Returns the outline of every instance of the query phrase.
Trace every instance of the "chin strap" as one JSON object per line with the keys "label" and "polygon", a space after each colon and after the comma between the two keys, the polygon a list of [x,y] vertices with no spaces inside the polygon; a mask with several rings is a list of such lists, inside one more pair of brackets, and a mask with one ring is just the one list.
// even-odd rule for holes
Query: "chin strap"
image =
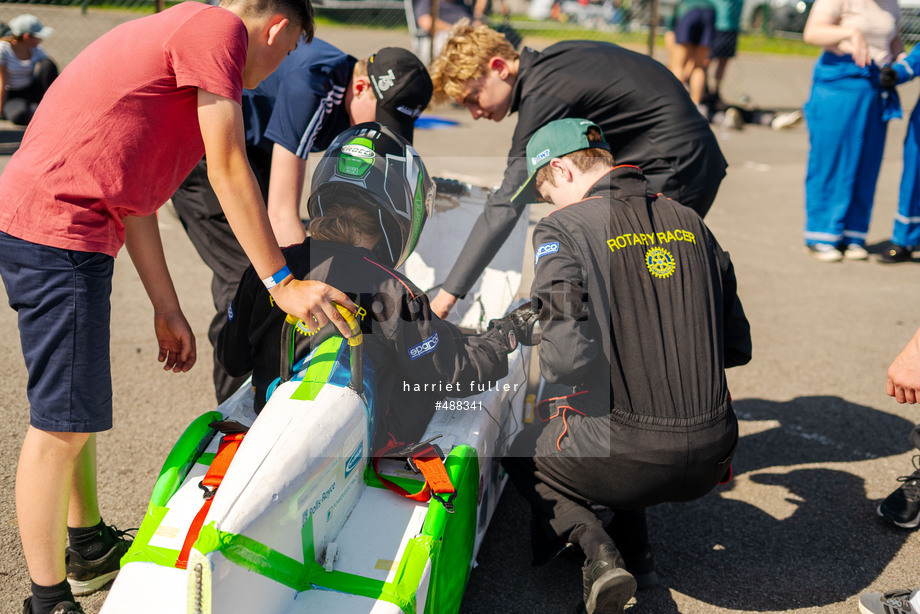
{"label": "chin strap", "polygon": [[[447,473],[443,463],[444,455],[438,445],[430,443],[442,435],[438,435],[428,440],[415,444],[402,444],[392,439],[374,455],[372,463],[376,476],[384,486],[402,496],[420,502],[426,502],[433,498],[441,504],[449,514],[454,512],[453,502],[456,496],[456,491]],[[409,467],[416,473],[421,473],[425,479],[423,487],[415,493],[411,493],[379,473],[378,462],[382,457],[393,458],[404,458]]]}

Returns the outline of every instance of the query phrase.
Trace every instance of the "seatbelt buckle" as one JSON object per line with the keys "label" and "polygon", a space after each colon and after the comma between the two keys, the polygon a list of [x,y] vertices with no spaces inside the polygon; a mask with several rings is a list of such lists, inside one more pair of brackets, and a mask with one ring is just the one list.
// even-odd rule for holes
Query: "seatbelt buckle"
{"label": "seatbelt buckle", "polygon": [[206,501],[212,499],[216,492],[217,488],[216,486],[211,488],[205,485],[203,481],[198,485],[203,492],[202,498]]}
{"label": "seatbelt buckle", "polygon": [[406,463],[415,474],[422,473],[416,462],[416,458],[433,456],[429,452],[429,451],[434,453],[442,462],[445,460],[445,456],[440,447],[436,444],[426,443],[423,445],[420,443],[414,452],[406,458]]}
{"label": "seatbelt buckle", "polygon": [[441,493],[431,492],[431,497],[441,503],[447,513],[453,514],[455,510],[453,504],[453,502],[457,495],[457,492],[444,493],[447,495],[446,498]]}
{"label": "seatbelt buckle", "polygon": [[433,451],[442,461],[446,458],[438,445],[431,443],[443,435],[439,434],[424,441],[412,444],[405,445],[388,450],[382,455],[387,458],[405,459],[407,465],[416,474],[421,473],[414,459],[421,456],[430,456],[429,452]]}

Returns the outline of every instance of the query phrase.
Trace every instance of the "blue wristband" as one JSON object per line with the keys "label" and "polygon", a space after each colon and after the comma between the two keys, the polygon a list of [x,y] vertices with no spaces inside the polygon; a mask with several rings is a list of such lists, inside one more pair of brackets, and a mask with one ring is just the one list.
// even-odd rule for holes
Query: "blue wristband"
{"label": "blue wristband", "polygon": [[265,285],[266,289],[270,289],[292,274],[288,266],[286,265],[269,277],[262,279],[263,284]]}

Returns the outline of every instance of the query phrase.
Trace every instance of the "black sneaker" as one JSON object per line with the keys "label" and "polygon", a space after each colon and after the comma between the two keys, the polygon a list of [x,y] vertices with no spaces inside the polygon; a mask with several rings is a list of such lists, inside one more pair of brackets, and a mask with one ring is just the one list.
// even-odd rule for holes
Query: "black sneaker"
{"label": "black sneaker", "polygon": [[917,611],[913,609],[909,602],[910,599],[916,591],[904,590],[894,590],[883,594],[879,593],[865,593],[860,596],[859,605],[859,612],[862,614],[917,614]]}
{"label": "black sneaker", "polygon": [[586,563],[583,568],[584,600],[585,611],[589,614],[622,614],[625,606],[635,593],[637,585],[635,578],[624,568],[625,564],[618,551],[612,544],[605,544],[600,546],[597,554],[590,564]]}
{"label": "black sneaker", "polygon": [[878,261],[885,264],[911,262],[912,260],[912,248],[899,245],[890,242],[887,247],[883,252],[879,254]]}
{"label": "black sneaker", "polygon": [[130,548],[133,538],[128,532],[119,530],[111,525],[106,528],[115,536],[115,543],[107,553],[97,559],[91,560],[84,559],[77,551],[69,547],[66,548],[66,569],[68,581],[75,596],[87,595],[98,590],[114,579],[120,571],[120,560]]}
{"label": "black sneaker", "polygon": [[914,455],[913,460],[915,471],[910,475],[897,478],[904,484],[889,495],[877,508],[878,515],[902,528],[914,529],[920,524],[920,461],[920,455]]}
{"label": "black sneaker", "polygon": [[[85,614],[83,609],[79,604],[68,601],[58,603],[52,610],[50,614]],[[28,597],[24,602],[23,607],[23,614],[31,614],[31,605],[32,597]]]}

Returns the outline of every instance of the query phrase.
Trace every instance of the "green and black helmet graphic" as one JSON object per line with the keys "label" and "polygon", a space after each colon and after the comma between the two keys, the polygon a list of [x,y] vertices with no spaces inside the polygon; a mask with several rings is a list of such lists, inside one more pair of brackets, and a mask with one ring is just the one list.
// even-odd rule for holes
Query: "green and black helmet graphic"
{"label": "green and black helmet graphic", "polygon": [[373,166],[376,156],[373,147],[373,141],[364,137],[356,137],[341,147],[336,172],[344,176],[362,178],[368,173]]}
{"label": "green and black helmet graphic", "polygon": [[435,186],[421,158],[409,143],[389,129],[375,122],[368,122],[354,126],[339,135],[329,147],[316,169],[312,181],[313,190],[308,201],[308,207],[311,217],[323,216],[323,209],[337,203],[370,209],[380,221],[383,239],[377,248],[377,254],[384,263],[395,268],[402,264],[415,248],[426,219],[432,212],[435,194]]}

